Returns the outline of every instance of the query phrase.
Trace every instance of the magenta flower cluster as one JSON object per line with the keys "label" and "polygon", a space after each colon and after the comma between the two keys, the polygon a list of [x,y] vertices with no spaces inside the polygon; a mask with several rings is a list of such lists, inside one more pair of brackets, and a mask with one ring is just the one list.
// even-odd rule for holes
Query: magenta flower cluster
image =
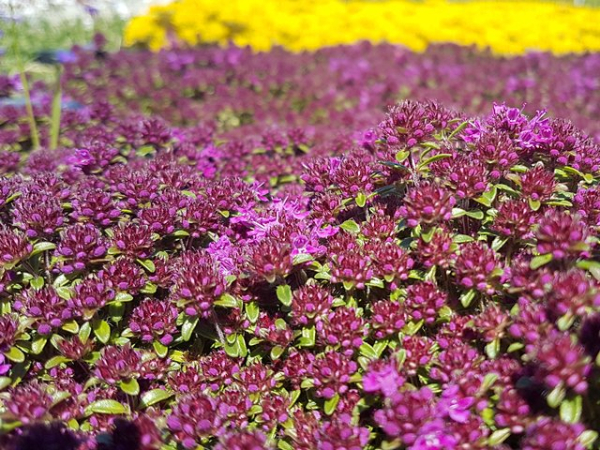
{"label": "magenta flower cluster", "polygon": [[[541,53],[505,60],[474,49],[435,45],[421,56],[391,45],[360,44],[297,55],[278,49],[260,54],[232,47],[110,53],[75,49],[75,60],[64,65],[64,93],[82,107],[63,111],[59,149],[33,149],[23,107],[0,104],[0,449],[33,448],[36,442],[67,450],[138,449],[415,449],[592,449],[600,426],[600,247],[600,176],[598,54],[557,57]],[[32,85],[43,146],[48,145],[49,88],[41,82]]]}

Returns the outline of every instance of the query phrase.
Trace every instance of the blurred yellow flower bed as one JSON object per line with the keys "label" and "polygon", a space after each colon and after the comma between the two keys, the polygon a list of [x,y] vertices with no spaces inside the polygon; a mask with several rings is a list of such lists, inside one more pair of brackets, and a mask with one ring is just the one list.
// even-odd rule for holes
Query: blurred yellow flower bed
{"label": "blurred yellow flower bed", "polygon": [[307,50],[365,40],[402,44],[416,51],[423,51],[429,43],[446,42],[487,47],[500,54],[519,54],[531,50],[551,51],[557,53],[600,51],[600,8],[582,7],[565,4],[529,1],[491,1],[451,2],[436,0],[413,2],[397,0],[221,0],[179,0],[167,5],[152,7],[146,15],[133,18],[126,28],[125,41],[127,45],[143,44],[153,49],[165,47],[174,39],[191,44],[208,43],[226,44],[231,41],[240,46],[249,45],[257,50],[267,50],[277,44],[294,51]]}

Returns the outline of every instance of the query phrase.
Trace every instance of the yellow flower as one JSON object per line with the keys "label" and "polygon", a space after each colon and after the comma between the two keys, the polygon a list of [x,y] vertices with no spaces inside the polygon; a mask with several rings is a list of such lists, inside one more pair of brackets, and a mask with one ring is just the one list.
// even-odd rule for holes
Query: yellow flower
{"label": "yellow flower", "polygon": [[401,44],[417,51],[423,51],[431,43],[446,42],[490,48],[497,54],[519,54],[531,50],[551,51],[557,53],[600,51],[600,34],[596,24],[600,23],[600,9],[547,2],[524,1],[518,2],[504,0],[496,1],[451,2],[444,0],[425,0],[418,2],[399,0],[226,0],[179,0],[164,6],[151,8],[146,15],[132,19],[125,32],[126,45],[143,44],[154,50],[168,45],[167,35],[193,45],[204,42],[225,45],[232,41],[239,45],[249,45],[258,51],[268,50],[274,45],[281,45],[293,51],[312,50],[327,46],[352,43],[363,40]]}

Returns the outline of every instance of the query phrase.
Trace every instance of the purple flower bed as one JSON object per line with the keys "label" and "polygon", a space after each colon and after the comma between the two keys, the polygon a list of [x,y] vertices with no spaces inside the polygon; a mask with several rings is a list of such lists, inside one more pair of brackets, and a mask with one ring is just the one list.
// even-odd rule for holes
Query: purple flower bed
{"label": "purple flower bed", "polygon": [[[594,137],[600,134],[600,55],[557,57],[542,53],[506,60],[456,46],[437,46],[420,56],[396,47],[362,44],[294,55],[278,50],[263,55],[236,48],[109,53],[75,50],[77,60],[66,64],[63,82],[70,102],[62,117],[61,148],[32,150],[23,107],[8,100],[0,109],[0,448],[80,449],[416,449],[591,449],[600,425],[600,267],[597,232],[600,226],[600,148]],[[44,144],[50,95],[40,82],[32,90]],[[5,77],[0,80],[0,96],[8,99],[18,83]]]}

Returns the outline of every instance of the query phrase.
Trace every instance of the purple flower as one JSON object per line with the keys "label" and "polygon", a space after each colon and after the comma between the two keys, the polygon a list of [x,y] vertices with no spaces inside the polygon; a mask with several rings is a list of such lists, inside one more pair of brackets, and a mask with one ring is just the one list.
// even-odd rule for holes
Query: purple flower
{"label": "purple flower", "polygon": [[195,448],[203,437],[213,436],[221,425],[221,420],[219,415],[214,413],[217,407],[216,400],[202,393],[196,393],[184,397],[174,406],[170,415],[167,419],[167,424],[168,428],[173,434],[177,442],[181,443],[184,448],[189,449]]}
{"label": "purple flower", "polygon": [[27,240],[24,234],[17,230],[11,229],[5,226],[0,226],[0,264],[5,267],[12,267],[25,258],[32,252],[33,247]]}
{"label": "purple flower", "polygon": [[3,420],[14,421],[18,421],[24,424],[27,424],[49,418],[47,417],[52,401],[51,397],[47,392],[47,386],[40,384],[36,379],[27,383],[22,383],[10,390],[10,396],[4,402],[5,413],[3,415]]}
{"label": "purple flower", "polygon": [[566,423],[559,420],[546,417],[542,417],[538,421],[527,428],[525,437],[522,443],[523,450],[553,450],[557,449],[566,450],[584,450],[586,447],[578,441],[579,436],[586,430],[581,423],[571,424]]}
{"label": "purple flower", "polygon": [[123,225],[122,224],[112,229],[112,237],[111,241],[118,252],[130,258],[139,258],[143,259],[149,257],[152,251],[153,246],[152,233],[151,229],[146,226],[130,222]]}
{"label": "purple flower", "polygon": [[94,275],[86,278],[74,287],[74,293],[67,302],[69,308],[72,312],[74,316],[81,317],[88,320],[94,315],[96,311],[104,306],[108,302],[114,299],[116,293],[105,282]]}
{"label": "purple flower", "polygon": [[173,340],[173,335],[177,330],[175,322],[178,315],[177,309],[172,305],[167,302],[149,298],[146,298],[132,311],[129,326],[133,333],[141,335],[142,342],[148,343],[157,340],[164,345],[169,345]]}
{"label": "purple flower", "polygon": [[406,194],[404,206],[400,210],[403,217],[406,219],[408,226],[415,228],[419,224],[423,226],[430,226],[443,221],[448,221],[452,215],[452,209],[456,202],[452,194],[441,187],[431,183],[422,183],[410,189]]}
{"label": "purple flower", "polygon": [[371,393],[381,393],[386,397],[390,397],[402,387],[406,379],[400,375],[395,358],[388,361],[377,360],[371,363],[367,371],[364,373],[362,382],[364,391]]}
{"label": "purple flower", "polygon": [[91,221],[100,226],[106,226],[110,224],[121,215],[121,210],[116,205],[110,193],[108,193],[101,189],[87,188],[83,188],[77,192],[71,203],[73,208],[72,217],[79,221]]}
{"label": "purple flower", "polygon": [[588,388],[588,376],[592,368],[589,357],[586,356],[584,348],[580,345],[574,342],[569,333],[554,332],[549,336],[540,341],[529,356],[534,358],[536,370],[535,374],[538,379],[543,382],[551,389],[562,386],[563,387],[572,389],[575,393],[584,394]]}
{"label": "purple flower", "polygon": [[53,196],[48,196],[41,193],[30,192],[23,195],[15,201],[12,211],[14,220],[13,224],[25,232],[27,236],[31,238],[40,237],[49,237],[55,233],[59,227],[63,225],[64,221],[63,210],[58,200]]}
{"label": "purple flower", "polygon": [[589,238],[590,234],[588,229],[579,216],[566,213],[555,210],[550,210],[540,222],[539,227],[535,233],[537,240],[537,251],[541,254],[552,254],[553,258],[559,260],[576,257],[587,253],[590,248]]}
{"label": "purple flower", "polygon": [[40,290],[30,289],[23,291],[16,299],[14,303],[14,307],[26,316],[35,319],[35,327],[40,334],[45,335],[50,334],[52,330],[60,327],[68,320],[72,317],[71,311],[66,307],[66,301],[58,295],[56,291],[51,285]]}
{"label": "purple flower", "polygon": [[342,415],[336,420],[328,421],[323,424],[315,435],[315,438],[318,443],[317,450],[361,450],[367,445],[370,439],[369,428],[357,426],[351,423],[351,417],[348,415]]}
{"label": "purple flower", "polygon": [[94,259],[100,258],[105,255],[107,249],[106,242],[97,228],[91,224],[76,224],[68,227],[63,230],[60,235],[60,242],[57,247],[55,254],[59,257],[60,265],[60,269],[64,274],[69,274],[75,271],[80,271],[85,270],[90,261]]}
{"label": "purple flower", "polygon": [[351,356],[355,349],[361,346],[363,342],[363,338],[367,335],[368,331],[366,324],[363,318],[359,316],[354,308],[341,307],[336,309],[317,321],[316,328],[320,339],[323,344],[340,348],[345,355]]}
{"label": "purple flower", "polygon": [[453,433],[449,432],[447,427],[443,420],[439,419],[435,419],[426,423],[419,429],[417,438],[409,448],[411,450],[451,450],[457,448],[459,441]]}
{"label": "purple flower", "polygon": [[358,369],[358,365],[353,361],[336,352],[328,351],[316,358],[313,362],[312,366],[309,370],[316,388],[316,395],[326,399],[331,399],[337,394],[342,394],[347,391],[351,375],[355,373]]}
{"label": "purple flower", "polygon": [[136,378],[140,369],[141,357],[138,351],[132,348],[129,343],[121,347],[115,346],[108,346],[104,347],[101,353],[100,358],[96,361],[95,366],[94,374],[100,379],[111,385],[115,384],[120,381],[125,381],[132,378]]}
{"label": "purple flower", "polygon": [[213,302],[217,300],[219,296],[225,292],[225,281],[217,266],[212,259],[207,253],[193,252],[185,252],[180,258],[175,265],[173,277],[174,281],[174,285],[172,289],[173,298],[177,301],[178,306],[182,307],[187,315],[192,316],[199,315],[203,317],[210,317],[212,313]]}
{"label": "purple flower", "polygon": [[459,284],[469,289],[473,288],[486,294],[490,295],[495,292],[502,269],[498,256],[490,247],[480,242],[472,242],[466,244],[461,247],[459,256],[456,261],[456,274]]}
{"label": "purple flower", "polygon": [[241,430],[243,431],[229,432],[224,436],[220,438],[219,443],[215,446],[215,450],[267,450],[270,448],[266,443],[266,438],[264,434],[259,431],[249,431]]}
{"label": "purple flower", "polygon": [[384,409],[377,410],[374,415],[375,421],[389,437],[400,437],[405,445],[412,445],[418,437],[418,430],[433,417],[434,411],[434,394],[428,387],[424,387],[419,390],[410,390],[396,393],[387,401]]}
{"label": "purple flower", "polygon": [[438,414],[442,416],[447,416],[452,420],[459,423],[466,423],[470,417],[471,413],[470,409],[475,403],[475,399],[471,397],[463,397],[459,395],[459,385],[450,385],[443,391],[440,399],[437,405]]}

